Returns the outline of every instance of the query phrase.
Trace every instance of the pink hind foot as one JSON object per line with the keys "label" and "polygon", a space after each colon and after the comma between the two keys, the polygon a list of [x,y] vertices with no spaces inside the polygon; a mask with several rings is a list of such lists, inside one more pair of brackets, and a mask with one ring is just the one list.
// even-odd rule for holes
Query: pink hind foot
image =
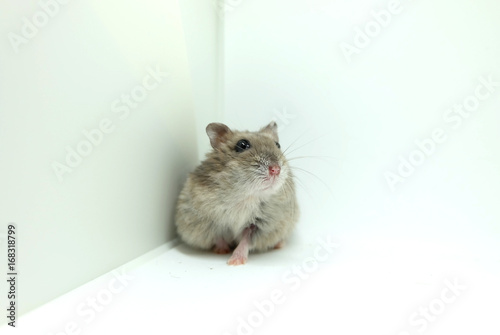
{"label": "pink hind foot", "polygon": [[238,265],[242,265],[246,263],[248,259],[248,256],[243,254],[244,253],[237,253],[235,249],[235,251],[230,258],[227,263],[228,265],[232,265],[234,266]]}
{"label": "pink hind foot", "polygon": [[231,249],[227,243],[223,238],[218,238],[213,249],[215,253],[220,254],[228,254],[231,250]]}
{"label": "pink hind foot", "polygon": [[243,233],[242,239],[234,251],[227,263],[229,265],[240,265],[245,264],[248,258],[250,237],[252,232],[252,228],[246,228]]}

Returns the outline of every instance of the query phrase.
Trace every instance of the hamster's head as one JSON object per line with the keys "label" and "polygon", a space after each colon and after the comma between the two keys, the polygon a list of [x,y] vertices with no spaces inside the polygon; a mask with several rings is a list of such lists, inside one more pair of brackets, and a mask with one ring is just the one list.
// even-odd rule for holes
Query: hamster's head
{"label": "hamster's head", "polygon": [[213,151],[208,156],[212,171],[215,171],[221,185],[226,185],[246,193],[274,193],[283,187],[288,178],[292,178],[290,167],[280,147],[276,123],[272,122],[256,132],[242,131],[233,131],[223,124],[219,123],[210,123],[206,129]]}

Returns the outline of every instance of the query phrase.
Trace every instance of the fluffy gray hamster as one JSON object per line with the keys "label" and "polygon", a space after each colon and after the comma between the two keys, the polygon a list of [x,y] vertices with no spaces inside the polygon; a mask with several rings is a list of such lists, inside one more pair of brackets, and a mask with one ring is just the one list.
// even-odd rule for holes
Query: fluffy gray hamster
{"label": "fluffy gray hamster", "polygon": [[235,248],[227,263],[232,266],[246,263],[250,251],[258,252],[281,247],[298,221],[299,213],[295,190],[294,178],[289,164],[280,148],[276,122],[272,122],[256,132],[231,130],[226,125],[219,123],[211,123],[205,128],[213,150],[207,154],[205,159],[189,176],[178,198],[175,220],[178,234],[184,242],[196,248],[211,249],[220,254],[226,254]]}

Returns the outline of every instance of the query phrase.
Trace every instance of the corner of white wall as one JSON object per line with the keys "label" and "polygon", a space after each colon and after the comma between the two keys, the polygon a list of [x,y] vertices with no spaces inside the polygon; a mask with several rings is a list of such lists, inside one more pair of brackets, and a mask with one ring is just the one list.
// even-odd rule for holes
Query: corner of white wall
{"label": "corner of white wall", "polygon": [[[202,45],[203,39],[192,37],[200,30],[213,41],[217,32],[211,18],[214,13],[205,9],[196,16],[204,22],[181,21],[181,9],[177,1],[116,1],[56,2],[50,9],[42,8],[40,3],[2,5],[0,16],[3,24],[0,32],[2,36],[19,36],[22,43],[15,45],[9,37],[1,39],[0,90],[0,185],[0,236],[5,236],[7,223],[14,222],[18,228],[18,253],[20,280],[19,310],[22,314],[158,246],[175,237],[173,218],[176,198],[188,172],[197,163],[197,114],[201,110],[215,111],[213,97],[215,45]],[[39,26],[30,27],[35,20],[41,20]],[[190,36],[186,52],[185,33]],[[193,95],[204,105],[194,103]],[[2,281],[1,292],[6,292]]]}
{"label": "corner of white wall", "polygon": [[223,22],[219,8],[216,1],[195,2],[181,1],[180,4],[190,67],[193,86],[194,104],[196,119],[198,154],[200,161],[210,147],[209,142],[204,130],[209,122],[222,121],[224,113],[223,92]]}

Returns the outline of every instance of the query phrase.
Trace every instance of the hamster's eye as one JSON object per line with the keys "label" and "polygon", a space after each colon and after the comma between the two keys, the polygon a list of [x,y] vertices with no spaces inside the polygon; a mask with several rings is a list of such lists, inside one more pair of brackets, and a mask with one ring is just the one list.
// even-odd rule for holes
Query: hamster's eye
{"label": "hamster's eye", "polygon": [[245,139],[242,139],[237,142],[235,149],[238,152],[242,152],[252,147],[249,141]]}
{"label": "hamster's eye", "polygon": [[281,147],[279,143],[277,142],[275,142],[275,143],[278,149],[279,148],[280,150]]}

